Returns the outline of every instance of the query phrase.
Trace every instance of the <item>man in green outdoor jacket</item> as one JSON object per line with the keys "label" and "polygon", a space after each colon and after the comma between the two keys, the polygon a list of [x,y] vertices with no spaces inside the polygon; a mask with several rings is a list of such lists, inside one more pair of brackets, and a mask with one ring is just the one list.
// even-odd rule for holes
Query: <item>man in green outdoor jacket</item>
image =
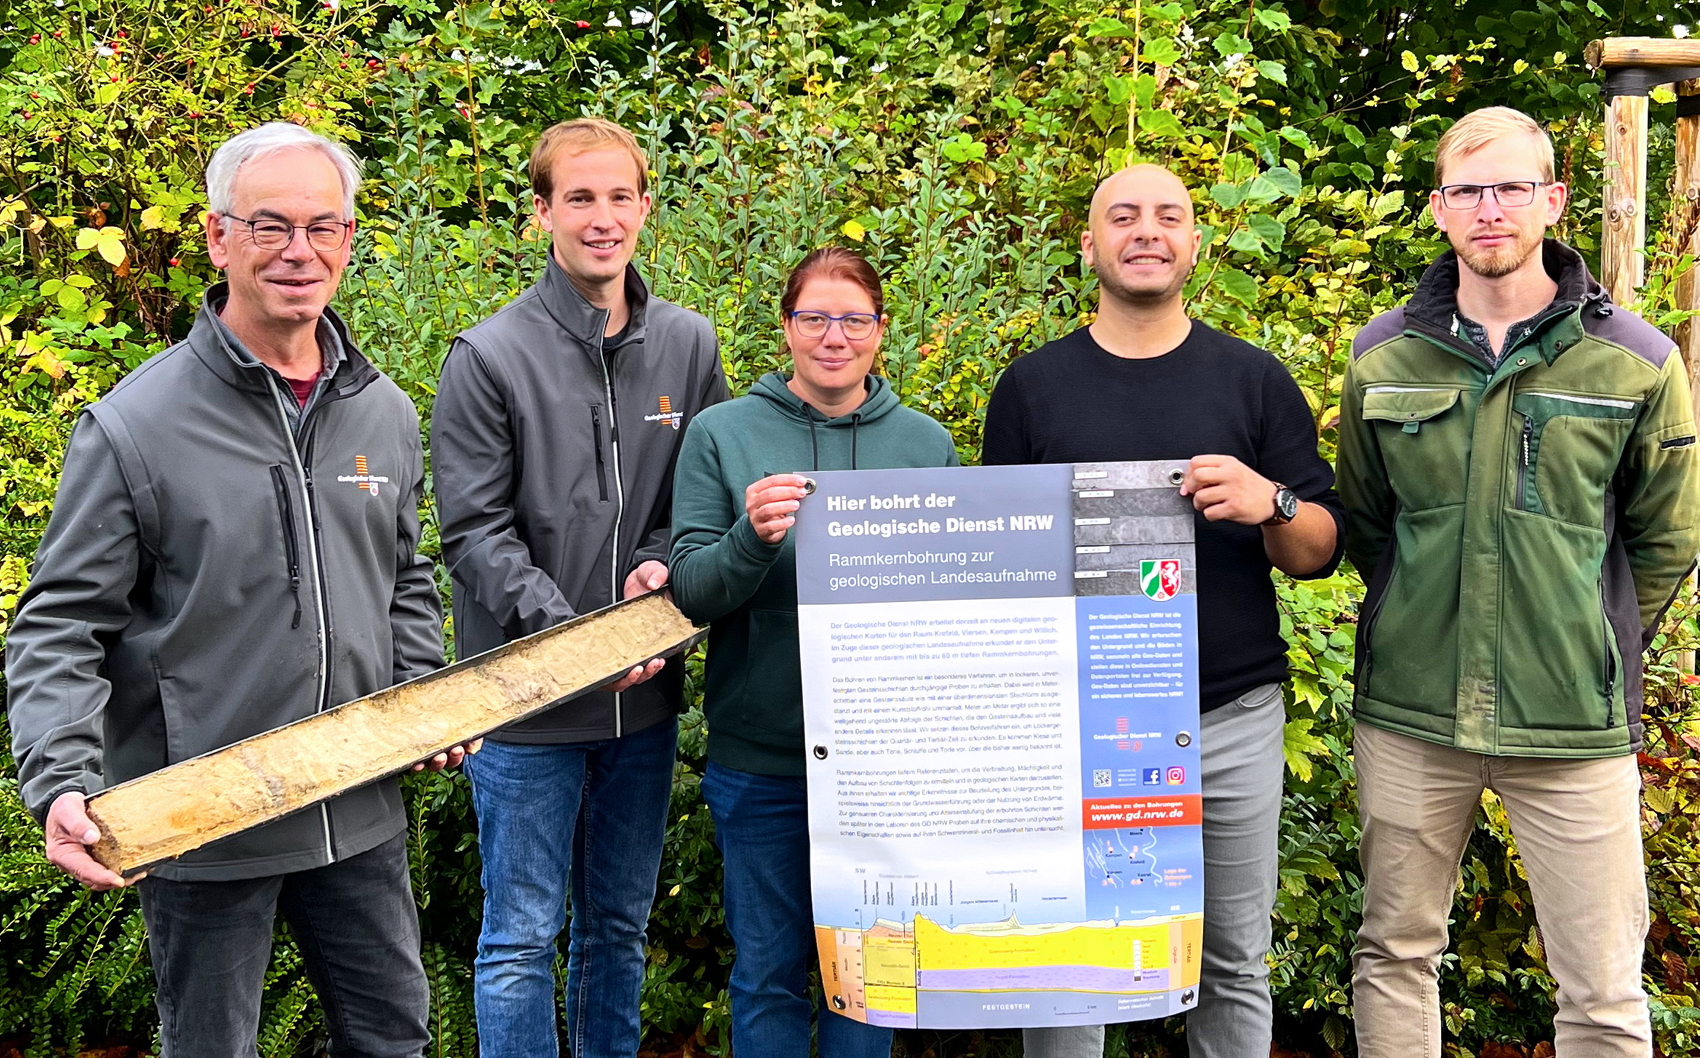
{"label": "man in green outdoor jacket", "polygon": [[1567,188],[1554,180],[1552,143],[1538,124],[1515,110],[1491,107],[1461,118],[1438,142],[1430,210],[1455,249],[1430,266],[1407,305],[1374,319],[1355,339],[1341,407],[1338,486],[1349,512],[1347,552],[1370,584],[1360,617],[1354,711],[1365,892],[1353,991],[1360,1056],[1439,1056],[1441,1041],[1437,977],[1460,860],[1483,789],[1495,790],[1509,814],[1537,908],[1549,967],[1558,983],[1556,1045],[1559,1058],[1651,1055],[1651,1037],[1640,963],[1648,919],[1638,811],[1642,654],[1700,547],[1700,489],[1694,475],[1695,431],[1685,367],[1669,338],[1609,300],[1574,250],[1544,235],[1566,206]]}

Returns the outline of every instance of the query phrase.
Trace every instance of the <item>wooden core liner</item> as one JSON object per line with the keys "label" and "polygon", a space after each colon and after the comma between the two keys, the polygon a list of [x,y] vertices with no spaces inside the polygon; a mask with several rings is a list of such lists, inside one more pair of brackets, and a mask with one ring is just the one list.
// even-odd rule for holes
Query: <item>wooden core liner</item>
{"label": "wooden core liner", "polygon": [[473,658],[124,783],[90,797],[85,810],[101,832],[91,855],[110,869],[126,876],[218,840],[313,806],[362,785],[398,774],[450,747],[464,744],[568,699],[595,690],[647,660],[684,651],[706,634],[681,614],[663,592],[654,592],[581,616]]}

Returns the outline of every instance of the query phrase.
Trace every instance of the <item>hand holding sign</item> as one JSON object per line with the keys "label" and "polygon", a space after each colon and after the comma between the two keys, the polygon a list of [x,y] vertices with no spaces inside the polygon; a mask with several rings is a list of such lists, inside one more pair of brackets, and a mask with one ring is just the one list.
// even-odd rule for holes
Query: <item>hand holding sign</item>
{"label": "hand holding sign", "polygon": [[794,516],[808,490],[808,479],[798,474],[785,473],[765,477],[748,486],[745,493],[745,511],[757,535],[764,543],[779,544],[796,520]]}

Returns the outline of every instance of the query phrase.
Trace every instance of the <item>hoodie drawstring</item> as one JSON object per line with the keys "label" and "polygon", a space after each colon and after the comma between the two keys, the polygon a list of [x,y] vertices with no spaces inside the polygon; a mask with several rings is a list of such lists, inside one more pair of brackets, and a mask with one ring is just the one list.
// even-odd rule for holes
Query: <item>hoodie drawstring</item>
{"label": "hoodie drawstring", "polygon": [[852,414],[852,433],[851,466],[852,470],[858,469],[857,464],[857,443],[859,424],[861,416],[859,412]]}
{"label": "hoodie drawstring", "polygon": [[819,461],[817,433],[813,415],[809,414],[813,409],[805,403],[805,409],[808,420],[811,438],[811,445],[813,464],[813,470],[820,470]]}

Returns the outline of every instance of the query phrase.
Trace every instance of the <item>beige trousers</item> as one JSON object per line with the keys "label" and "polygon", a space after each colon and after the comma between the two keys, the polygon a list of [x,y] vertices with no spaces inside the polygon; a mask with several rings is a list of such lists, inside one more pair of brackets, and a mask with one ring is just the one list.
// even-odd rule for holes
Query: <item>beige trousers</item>
{"label": "beige trousers", "polygon": [[1549,969],[1557,982],[1556,1058],[1650,1058],[1652,1051],[1648,1006],[1640,975],[1648,917],[1639,810],[1640,780],[1634,755],[1590,760],[1482,756],[1358,724],[1354,735],[1362,833],[1360,854],[1365,876],[1363,923],[1354,955],[1353,995],[1359,1058],[1438,1058],[1442,1050],[1437,972],[1445,948],[1461,859],[1483,789],[1494,789],[1506,808],[1535,903]]}

